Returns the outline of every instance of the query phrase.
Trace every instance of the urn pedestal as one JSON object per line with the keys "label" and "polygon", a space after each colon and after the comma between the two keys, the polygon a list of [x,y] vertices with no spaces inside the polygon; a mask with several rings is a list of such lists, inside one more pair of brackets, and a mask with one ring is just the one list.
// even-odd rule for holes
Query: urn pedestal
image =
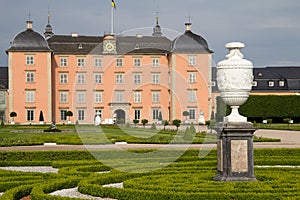
{"label": "urn pedestal", "polygon": [[218,156],[218,161],[217,174],[214,179],[217,181],[255,181],[257,180],[254,175],[254,168],[253,145],[253,136],[256,129],[255,129],[251,123],[220,123],[216,129],[218,134],[217,142]]}

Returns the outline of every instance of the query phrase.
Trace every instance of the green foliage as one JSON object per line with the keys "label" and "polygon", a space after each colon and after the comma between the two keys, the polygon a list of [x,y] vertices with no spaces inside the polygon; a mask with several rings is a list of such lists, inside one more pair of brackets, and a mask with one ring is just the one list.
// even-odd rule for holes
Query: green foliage
{"label": "green foliage", "polygon": [[144,127],[148,122],[148,120],[146,119],[142,119],[142,121],[141,121]]}
{"label": "green foliage", "polygon": [[163,123],[162,121],[164,128],[165,131],[165,128],[168,124],[169,126],[169,121],[167,120],[163,120]]}
{"label": "green foliage", "polygon": [[193,124],[192,126],[191,124],[190,129],[191,134],[194,134],[192,135],[196,134],[196,130]]}
{"label": "green foliage", "polygon": [[4,121],[1,121],[1,125],[0,126],[3,127],[5,126]]}
{"label": "green foliage", "polygon": [[175,119],[172,121],[173,125],[175,125],[178,131],[179,126],[180,128],[181,120],[177,119]]}
{"label": "green foliage", "polygon": [[150,130],[157,130],[155,123],[152,123],[151,126]]}

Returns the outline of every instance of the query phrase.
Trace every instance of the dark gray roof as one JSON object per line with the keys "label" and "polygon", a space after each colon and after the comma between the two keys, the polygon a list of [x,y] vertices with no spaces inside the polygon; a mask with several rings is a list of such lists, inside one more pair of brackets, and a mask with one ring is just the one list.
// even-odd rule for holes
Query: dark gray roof
{"label": "dark gray roof", "polygon": [[199,35],[195,34],[191,31],[186,31],[184,34],[176,38],[173,42],[171,51],[177,53],[214,53],[209,49],[207,41],[202,37]]}
{"label": "dark gray roof", "polygon": [[47,40],[50,47],[54,54],[68,54],[83,55],[87,55],[103,41],[103,37],[91,36],[81,36],[73,37],[70,35],[55,35],[53,36]]}
{"label": "dark gray roof", "polygon": [[[254,68],[253,70],[254,80],[257,84],[257,86],[253,86],[252,89],[253,92],[262,92],[266,91],[271,92],[291,92],[300,91],[300,67],[287,67],[281,66],[283,67],[276,67]],[[212,68],[212,80],[216,82],[216,72],[217,72],[216,68]],[[274,86],[269,86],[270,81],[274,82]],[[218,87],[213,87],[213,91],[218,91]],[[278,84],[281,82],[285,83],[282,85]]]}
{"label": "dark gray roof", "polygon": [[43,36],[36,32],[31,29],[28,29],[20,33],[16,36],[11,44],[11,48],[6,51],[50,51],[50,49],[47,42],[46,41]]}
{"label": "dark gray roof", "polygon": [[[87,36],[81,36],[73,37],[70,35],[55,35],[47,40],[50,47],[54,54],[68,54],[83,55],[92,54],[101,55],[103,51],[102,41],[103,43],[103,37]],[[117,36],[117,54],[121,55],[130,54],[162,54],[169,53],[171,44],[171,42],[168,38],[164,37],[144,36]]]}
{"label": "dark gray roof", "polygon": [[8,89],[8,67],[0,67],[0,89]]}

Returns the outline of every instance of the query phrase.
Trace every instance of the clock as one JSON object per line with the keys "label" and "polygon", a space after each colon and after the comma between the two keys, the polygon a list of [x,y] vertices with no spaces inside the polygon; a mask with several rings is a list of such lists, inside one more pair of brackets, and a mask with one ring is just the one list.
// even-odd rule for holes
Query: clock
{"label": "clock", "polygon": [[116,53],[116,45],[115,41],[114,41],[106,40],[108,41],[104,41],[103,45],[104,53]]}

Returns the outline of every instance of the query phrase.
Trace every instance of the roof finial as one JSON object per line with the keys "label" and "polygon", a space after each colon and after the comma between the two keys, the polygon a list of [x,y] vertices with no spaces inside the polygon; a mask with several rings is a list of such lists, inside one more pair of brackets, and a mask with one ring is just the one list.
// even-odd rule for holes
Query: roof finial
{"label": "roof finial", "polygon": [[185,23],[186,28],[186,32],[190,32],[191,30],[191,24],[192,26],[191,19],[190,11],[188,17],[188,21],[189,22]]}
{"label": "roof finial", "polygon": [[32,29],[32,24],[33,22],[31,20],[31,13],[29,8],[28,21],[26,21],[27,25],[27,29],[30,30]]}
{"label": "roof finial", "polygon": [[50,18],[51,14],[50,16],[49,6],[48,9],[48,24],[46,26],[44,36],[45,34],[45,38],[49,38],[53,36],[54,35],[52,27],[50,23]]}

